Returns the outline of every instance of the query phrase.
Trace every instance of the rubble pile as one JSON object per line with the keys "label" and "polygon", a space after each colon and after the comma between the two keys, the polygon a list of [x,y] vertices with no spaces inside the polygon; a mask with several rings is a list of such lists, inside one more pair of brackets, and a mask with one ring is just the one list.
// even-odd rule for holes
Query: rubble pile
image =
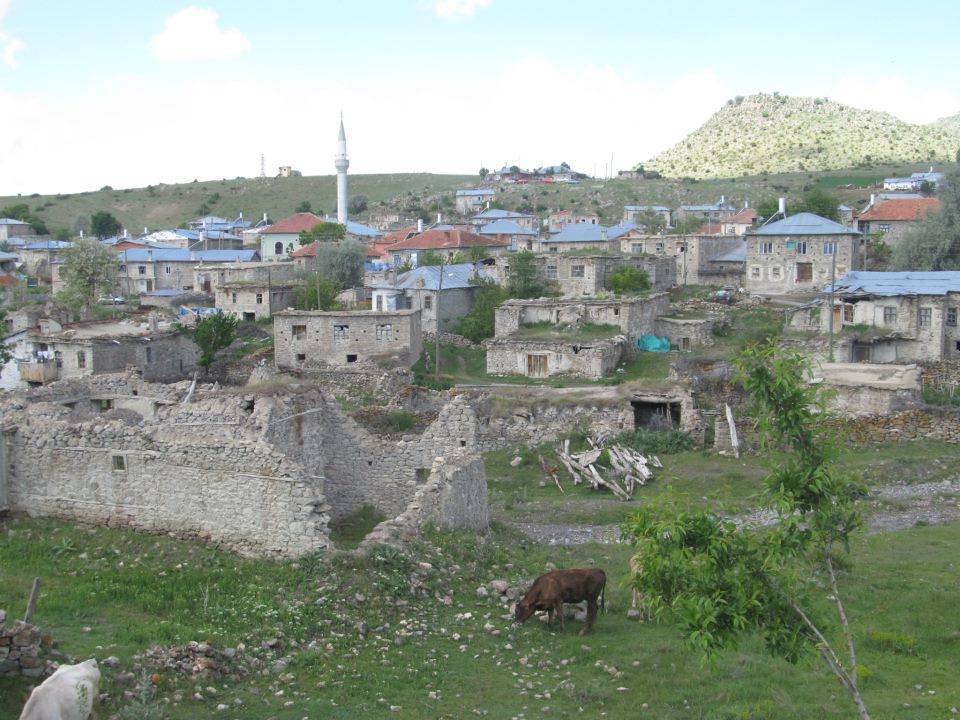
{"label": "rubble pile", "polygon": [[48,673],[48,664],[41,656],[41,649],[52,647],[53,643],[51,636],[44,636],[36,626],[20,621],[14,621],[8,624],[5,611],[0,610],[0,675],[14,676],[19,675],[35,678],[43,676]]}
{"label": "rubble pile", "polygon": [[235,648],[218,649],[208,643],[192,641],[182,646],[156,646],[134,656],[135,662],[150,672],[171,672],[177,675],[193,678],[216,678],[232,675],[244,675],[249,673],[248,664],[245,660],[241,649]]}

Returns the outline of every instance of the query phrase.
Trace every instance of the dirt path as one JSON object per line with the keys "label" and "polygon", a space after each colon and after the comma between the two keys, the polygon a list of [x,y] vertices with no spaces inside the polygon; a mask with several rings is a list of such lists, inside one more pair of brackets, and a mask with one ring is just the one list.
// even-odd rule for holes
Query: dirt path
{"label": "dirt path", "polygon": [[[864,503],[864,510],[868,532],[873,533],[900,530],[922,524],[937,524],[960,520],[960,477],[945,481],[911,484],[892,484],[873,488]],[[589,525],[512,522],[513,526],[535,541],[553,545],[573,545],[594,542],[607,544],[618,542],[619,530],[618,525]],[[772,524],[776,519],[775,514],[765,509],[738,515],[732,518],[738,525],[759,526]]]}

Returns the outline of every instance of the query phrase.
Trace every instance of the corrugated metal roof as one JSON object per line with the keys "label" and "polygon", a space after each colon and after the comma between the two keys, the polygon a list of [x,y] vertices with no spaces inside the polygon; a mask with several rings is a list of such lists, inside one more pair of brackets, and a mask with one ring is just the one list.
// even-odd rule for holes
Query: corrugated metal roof
{"label": "corrugated metal roof", "polygon": [[147,262],[151,260],[163,262],[248,262],[259,256],[255,250],[197,250],[193,251],[183,248],[166,249],[156,248],[152,249],[140,248],[132,248],[119,253],[120,262]]}
{"label": "corrugated metal roof", "polygon": [[[876,295],[881,296],[917,295],[944,295],[951,292],[960,292],[960,271],[894,272],[855,271],[848,273],[837,281],[835,291],[844,294]],[[825,293],[830,292],[830,285],[823,287]]]}
{"label": "corrugated metal roof", "polygon": [[496,194],[496,191],[490,188],[482,188],[478,189],[474,189],[456,190],[456,197],[484,196],[488,195],[492,196]]}
{"label": "corrugated metal roof", "polygon": [[660,205],[626,205],[624,210],[635,211],[642,211],[665,212],[670,212],[670,208]]}
{"label": "corrugated metal roof", "polygon": [[533,236],[537,235],[536,231],[521,226],[512,220],[504,219],[500,219],[482,226],[478,231],[481,234],[487,234],[496,235],[500,234],[513,235],[529,235]]}
{"label": "corrugated metal roof", "polygon": [[710,258],[711,262],[746,262],[747,246],[746,241],[742,241],[740,246],[732,250],[722,253]]}
{"label": "corrugated metal roof", "polygon": [[550,237],[548,242],[570,243],[581,242],[601,242],[614,240],[632,230],[637,228],[636,224],[629,222],[610,227],[592,223],[572,223],[565,225],[559,233]]}
{"label": "corrugated metal roof", "polygon": [[27,250],[49,250],[64,249],[73,247],[73,242],[54,240],[43,240],[45,241],[33,242],[24,245],[22,249]]}
{"label": "corrugated metal roof", "polygon": [[523,213],[496,208],[490,208],[479,213],[471,218],[474,220],[490,220],[520,218],[526,218],[533,217],[532,215]]}
{"label": "corrugated metal roof", "polygon": [[775,235],[779,236],[798,235],[861,235],[859,231],[813,213],[803,212],[769,224],[748,232],[749,235]]}
{"label": "corrugated metal roof", "polygon": [[11,218],[0,218],[0,225],[29,225],[28,222]]}
{"label": "corrugated metal roof", "polygon": [[[386,282],[374,286],[380,289],[414,289],[439,290],[441,266],[422,266],[398,276],[396,286]],[[478,275],[485,279],[492,279],[490,275],[472,263],[443,265],[443,274],[442,289],[460,289],[472,287],[471,278]]]}

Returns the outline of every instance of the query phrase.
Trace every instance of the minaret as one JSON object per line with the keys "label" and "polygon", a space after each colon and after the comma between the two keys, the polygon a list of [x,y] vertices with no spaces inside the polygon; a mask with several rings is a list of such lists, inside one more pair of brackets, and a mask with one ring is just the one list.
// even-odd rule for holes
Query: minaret
{"label": "minaret", "polygon": [[349,160],[347,155],[345,134],[342,115],[341,113],[341,120],[338,138],[338,149],[335,161],[335,167],[337,171],[337,223],[345,225],[348,219],[347,205],[348,201],[347,172],[349,165]]}

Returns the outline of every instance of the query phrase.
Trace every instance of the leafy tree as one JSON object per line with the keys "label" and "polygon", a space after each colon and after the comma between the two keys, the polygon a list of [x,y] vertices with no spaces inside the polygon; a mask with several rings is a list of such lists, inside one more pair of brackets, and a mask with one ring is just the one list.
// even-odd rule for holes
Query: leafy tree
{"label": "leafy tree", "polygon": [[198,346],[200,353],[198,364],[207,370],[213,362],[217,353],[231,344],[236,336],[236,330],[240,320],[236,316],[225,314],[216,314],[202,318],[191,328],[186,330],[194,343]]}
{"label": "leafy tree", "polygon": [[470,312],[460,318],[455,330],[456,333],[475,342],[479,342],[494,335],[495,325],[495,309],[511,296],[507,291],[492,280],[485,278],[478,278],[472,281],[478,288],[475,294],[474,304]]}
{"label": "leafy tree", "polygon": [[312,212],[312,206],[310,202],[305,200],[299,203],[295,208],[294,212],[299,213],[305,213]]}
{"label": "leafy tree", "polygon": [[348,212],[351,214],[358,214],[363,212],[368,208],[369,202],[368,197],[363,194],[359,194],[350,198],[348,202]]}
{"label": "leafy tree", "polygon": [[[489,170],[485,167],[481,167],[478,174],[482,182],[489,174]],[[960,151],[958,151],[958,155],[960,155]]]}
{"label": "leafy tree", "polygon": [[3,217],[28,222],[30,217],[30,210],[28,205],[24,203],[18,203],[13,205],[7,206],[0,210],[0,217]]}
{"label": "leafy tree", "polygon": [[836,196],[820,187],[814,187],[803,194],[802,198],[798,206],[790,214],[794,214],[800,212],[809,212],[836,221],[840,220],[839,209],[838,211],[839,202]]}
{"label": "leafy tree", "polygon": [[620,268],[610,275],[609,282],[611,290],[618,296],[625,294],[636,294],[644,292],[652,288],[648,274],[644,271],[632,266],[625,266]]}
{"label": "leafy tree", "polygon": [[74,220],[71,228],[73,235],[78,235],[82,232],[85,234],[89,233],[90,227],[90,220],[84,215],[78,215]]}
{"label": "leafy tree", "polygon": [[69,241],[71,237],[71,233],[69,228],[62,227],[54,231],[53,236],[54,240],[65,241]]}
{"label": "leafy tree", "polygon": [[[13,355],[8,346],[4,343],[0,343],[0,366],[4,365],[12,359]],[[0,337],[7,337],[6,311],[0,308]]]}
{"label": "leafy tree", "polygon": [[117,235],[121,229],[121,224],[112,214],[106,211],[97,211],[91,217],[90,224],[92,233],[98,238],[103,239],[103,238]]}
{"label": "leafy tree", "polygon": [[93,239],[77,240],[73,245],[62,252],[63,263],[60,268],[60,277],[66,288],[56,297],[60,303],[69,308],[78,309],[91,306],[100,293],[110,288],[114,283],[118,267],[116,255],[98,241]]}
{"label": "leafy tree", "polygon": [[479,263],[488,258],[489,254],[486,248],[480,247],[471,247],[467,252],[459,251],[454,255],[451,261],[452,264]]}
{"label": "leafy tree", "polygon": [[892,248],[882,239],[882,235],[870,237],[867,246],[867,268],[872,271],[881,271],[888,270],[891,264],[893,252]]}
{"label": "leafy tree", "polygon": [[332,222],[321,222],[314,226],[311,230],[301,232],[299,237],[301,245],[306,245],[316,242],[320,242],[327,243],[341,241],[345,236],[345,226]]}
{"label": "leafy tree", "polygon": [[906,235],[903,241],[895,249],[892,263],[897,270],[927,271],[960,270],[960,167],[955,167],[947,173],[937,192],[940,203],[940,212],[926,214]]}
{"label": "leafy tree", "polygon": [[931,196],[935,193],[936,187],[933,183],[928,180],[925,180],[920,183],[919,192],[925,196]]}
{"label": "leafy tree", "polygon": [[341,290],[340,285],[334,280],[322,277],[318,272],[307,278],[306,283],[296,292],[296,308],[303,310],[316,310],[327,311],[336,309],[339,305],[336,298]]}
{"label": "leafy tree", "polygon": [[317,245],[316,266],[316,271],[321,278],[330,280],[337,284],[341,289],[355,287],[363,282],[365,256],[362,246],[354,240],[345,240],[339,243],[323,242]]}
{"label": "leafy tree", "polygon": [[643,227],[645,232],[649,234],[659,234],[665,230],[667,224],[662,215],[650,210],[646,210],[636,216],[635,220],[636,224]]}
{"label": "leafy tree", "polygon": [[519,299],[537,298],[543,296],[546,291],[545,285],[540,281],[535,256],[532,252],[524,250],[516,253],[510,258],[509,267],[507,273],[507,289],[509,297]]}
{"label": "leafy tree", "polygon": [[678,219],[675,224],[671,234],[690,234],[695,233],[702,228],[705,223],[705,219],[695,216],[689,215]]}
{"label": "leafy tree", "polygon": [[[711,659],[747,634],[758,634],[770,652],[794,663],[815,649],[852,698],[862,720],[870,719],[860,691],[854,641],[839,588],[837,567],[846,566],[850,536],[860,523],[855,501],[864,491],[853,477],[835,468],[836,449],[820,420],[823,408],[818,387],[806,382],[811,370],[808,359],[796,351],[777,351],[773,345],[758,345],[745,350],[738,363],[740,381],[751,396],[764,448],[771,440],[789,451],[786,457],[776,460],[764,482],[767,505],[776,513],[777,523],[768,529],[742,528],[710,511],[647,507],[624,524],[624,534],[637,550],[631,565],[631,584],[642,594],[650,612],[681,627],[689,643]],[[830,631],[814,597],[825,595],[835,606],[843,648],[837,648],[826,638]]]}
{"label": "leafy tree", "polygon": [[417,260],[419,266],[439,266],[444,262],[443,257],[435,251],[431,250],[426,250],[419,254]]}
{"label": "leafy tree", "polygon": [[779,203],[778,198],[772,197],[764,199],[757,203],[756,208],[758,215],[765,219],[769,218],[777,213],[779,209]]}

